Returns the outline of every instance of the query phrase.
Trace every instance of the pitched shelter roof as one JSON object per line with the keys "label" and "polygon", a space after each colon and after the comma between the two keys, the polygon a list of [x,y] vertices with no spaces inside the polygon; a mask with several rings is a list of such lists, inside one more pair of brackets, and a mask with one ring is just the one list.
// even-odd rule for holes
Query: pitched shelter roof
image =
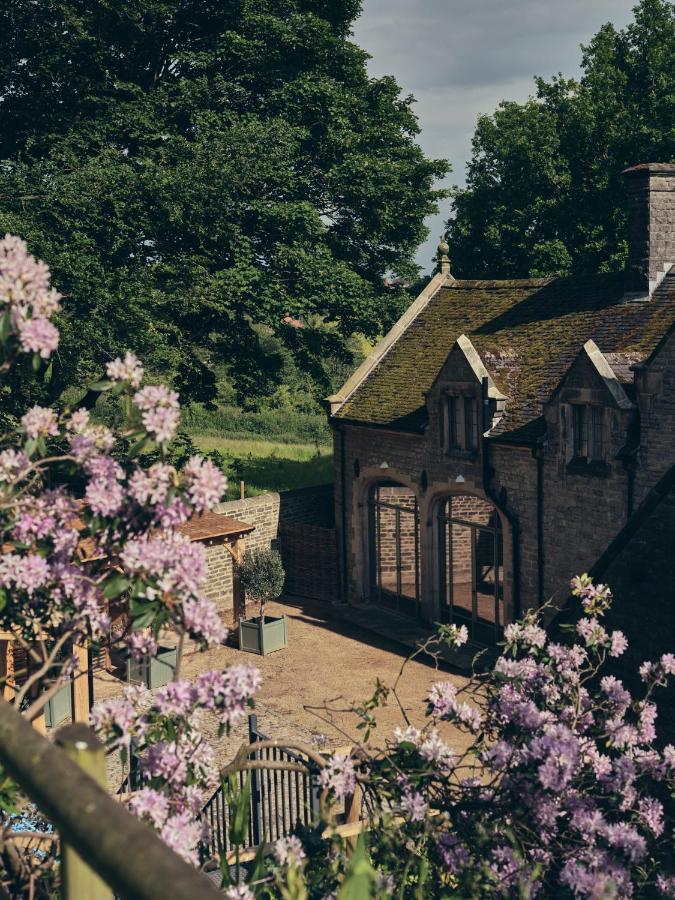
{"label": "pitched shelter roof", "polygon": [[219,537],[237,537],[252,532],[255,526],[215,512],[204,512],[194,516],[176,529],[181,534],[193,541],[204,540]]}
{"label": "pitched shelter roof", "polygon": [[[205,540],[220,537],[238,537],[253,531],[255,526],[224,515],[212,512],[204,512],[194,516],[184,524],[177,527],[176,531],[193,541]],[[78,544],[78,551],[82,560],[88,562],[98,559],[104,559],[105,555],[98,550],[95,542],[90,536],[80,540]],[[73,522],[73,527],[80,530],[84,527],[82,521],[78,519]]]}
{"label": "pitched shelter roof", "polygon": [[617,378],[624,383],[632,375],[629,366],[646,359],[675,319],[675,274],[668,274],[647,302],[625,302],[623,276],[615,273],[583,277],[507,280],[454,280],[450,276],[440,279],[437,290],[430,292],[394,338],[384,338],[387,345],[376,364],[348,383],[351,393],[331,399],[342,403],[334,412],[334,419],[406,431],[422,431],[426,424],[425,393],[430,389],[455,342],[463,333],[469,338],[497,387],[507,398],[504,414],[492,433],[504,440],[530,440],[538,431],[543,406],[585,343],[591,338],[617,367]]}

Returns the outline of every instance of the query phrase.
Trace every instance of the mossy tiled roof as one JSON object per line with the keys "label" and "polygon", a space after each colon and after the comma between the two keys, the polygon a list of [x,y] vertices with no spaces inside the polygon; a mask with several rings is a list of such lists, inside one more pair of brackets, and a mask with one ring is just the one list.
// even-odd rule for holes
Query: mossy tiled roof
{"label": "mossy tiled roof", "polygon": [[585,277],[496,281],[453,281],[441,287],[379,362],[337,412],[335,418],[414,432],[426,424],[425,393],[430,389],[459,335],[467,334],[497,386],[507,397],[505,413],[494,433],[528,435],[544,404],[586,341],[592,338],[603,353],[621,354],[622,358],[638,361],[647,357],[675,319],[675,275],[667,276],[648,302],[624,302],[623,279],[618,273]]}

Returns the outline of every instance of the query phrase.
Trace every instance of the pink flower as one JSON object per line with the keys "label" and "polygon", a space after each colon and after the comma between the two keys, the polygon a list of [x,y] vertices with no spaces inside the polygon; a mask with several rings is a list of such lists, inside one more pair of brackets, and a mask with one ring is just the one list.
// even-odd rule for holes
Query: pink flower
{"label": "pink flower", "polygon": [[647,828],[653,833],[655,837],[660,837],[664,830],[663,814],[664,814],[663,806],[657,799],[650,797],[644,797],[638,803],[638,810],[639,814]]}
{"label": "pink flower", "polygon": [[195,683],[195,687],[199,704],[208,710],[219,713],[220,719],[224,725],[231,726],[244,718],[246,709],[253,697],[261,682],[261,675],[256,667],[245,665],[234,665],[223,671],[211,670],[199,675]]}
{"label": "pink flower", "polygon": [[106,372],[109,379],[113,381],[122,381],[127,382],[134,388],[138,388],[142,380],[144,372],[142,365],[136,356],[131,352],[126,352],[124,360],[117,358],[106,366]]}
{"label": "pink flower", "polygon": [[274,843],[273,850],[273,855],[278,865],[291,865],[298,866],[305,860],[306,856],[301,842],[297,836],[282,837]]}
{"label": "pink flower", "polygon": [[180,856],[188,862],[195,866],[199,863],[197,847],[201,838],[202,831],[200,823],[187,811],[168,818],[161,829],[160,835],[163,841]]}
{"label": "pink flower", "polygon": [[161,828],[166,821],[169,811],[169,801],[167,796],[159,791],[148,787],[143,787],[132,795],[129,801],[129,809],[140,819],[147,818],[156,827]]}
{"label": "pink flower", "polygon": [[159,443],[166,443],[172,440],[178,427],[180,414],[177,393],[168,389],[163,385],[151,385],[142,389],[135,394],[133,402],[142,412],[141,418],[146,431]]}
{"label": "pink flower", "polygon": [[427,761],[436,763],[442,768],[449,768],[456,760],[456,755],[449,746],[440,739],[438,733],[434,728],[419,746],[419,752],[421,757]]}
{"label": "pink flower", "polygon": [[225,889],[223,894],[224,900],[255,900],[254,895],[248,885],[241,883]]}
{"label": "pink flower", "polygon": [[227,486],[227,480],[218,467],[210,460],[206,460],[198,456],[192,456],[184,468],[182,473],[186,483],[191,501],[195,510],[199,512],[212,509],[220,500]]}
{"label": "pink flower", "polygon": [[115,516],[120,510],[124,501],[124,492],[122,487],[118,482],[105,479],[93,479],[88,483],[85,493],[88,504],[95,515],[110,517]]}
{"label": "pink flower", "polygon": [[164,501],[176,475],[174,466],[159,462],[154,464],[147,470],[137,469],[129,480],[129,493],[139,505],[156,505]]}
{"label": "pink flower", "polygon": [[224,644],[227,639],[229,631],[227,627],[220,619],[212,601],[205,597],[185,600],[182,605],[183,623],[188,632],[194,637],[204,641],[207,645],[212,647]]}
{"label": "pink flower", "polygon": [[193,711],[198,695],[197,689],[187,681],[172,681],[154,691],[153,706],[159,713],[170,717],[181,716],[187,717]]}
{"label": "pink flower", "polygon": [[403,792],[400,802],[401,811],[411,822],[420,822],[424,821],[428,809],[428,805],[421,794],[417,791],[409,788]]}
{"label": "pink flower", "polygon": [[28,469],[30,465],[30,461],[24,452],[8,449],[0,452],[0,483],[4,482],[11,483],[19,479]]}
{"label": "pink flower", "polygon": [[618,657],[624,653],[628,646],[628,642],[623,632],[616,630],[611,633],[610,641],[611,641],[609,653],[611,657]]}
{"label": "pink flower", "polygon": [[353,794],[356,786],[356,777],[354,763],[349,756],[341,754],[334,754],[328,759],[326,767],[322,769],[319,778],[321,786],[332,791],[337,799],[341,800]]}
{"label": "pink flower", "polygon": [[672,653],[668,653],[662,655],[660,659],[660,664],[662,669],[666,675],[675,675],[675,657]]}
{"label": "pink flower", "polygon": [[36,405],[20,419],[28,438],[35,439],[41,436],[55,436],[59,434],[57,417],[54,410]]}
{"label": "pink flower", "polygon": [[14,587],[19,590],[24,590],[30,598],[37,590],[46,586],[51,578],[51,572],[49,564],[46,559],[36,554],[30,554],[23,556],[16,554],[8,553],[0,556],[0,585],[9,588]]}
{"label": "pink flower", "polygon": [[138,631],[132,633],[127,640],[127,647],[132,658],[136,660],[141,660],[147,657],[152,657],[156,655],[158,650],[157,642],[149,632],[142,632]]}
{"label": "pink flower", "polygon": [[38,353],[43,359],[47,359],[58,348],[59,338],[59,332],[55,326],[47,320],[42,318],[33,318],[19,322],[19,336],[22,349],[27,352]]}

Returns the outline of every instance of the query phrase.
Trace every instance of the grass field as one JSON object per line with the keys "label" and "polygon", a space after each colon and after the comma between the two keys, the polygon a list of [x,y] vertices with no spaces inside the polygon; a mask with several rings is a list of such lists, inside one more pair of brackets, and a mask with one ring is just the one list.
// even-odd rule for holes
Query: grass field
{"label": "grass field", "polygon": [[277,491],[328,483],[333,480],[333,468],[332,447],[328,445],[317,445],[313,443],[286,443],[264,440],[231,438],[200,434],[191,434],[192,440],[203,451],[218,450],[226,459],[228,469],[232,472],[229,491],[230,498],[239,497],[239,478],[244,479],[247,496],[270,491]]}

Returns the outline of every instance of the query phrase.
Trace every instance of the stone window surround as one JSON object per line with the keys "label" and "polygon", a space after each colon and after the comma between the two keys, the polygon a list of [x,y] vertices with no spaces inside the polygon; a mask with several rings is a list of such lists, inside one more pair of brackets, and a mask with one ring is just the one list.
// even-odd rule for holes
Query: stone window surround
{"label": "stone window surround", "polygon": [[[475,458],[478,454],[482,432],[480,425],[479,418],[481,411],[475,389],[471,386],[465,386],[454,385],[441,391],[439,415],[439,437],[442,450],[448,456]],[[472,430],[473,446],[467,446],[466,404],[468,400],[473,403],[473,426]],[[454,437],[451,433],[451,417],[450,413],[451,403],[454,407]]]}

